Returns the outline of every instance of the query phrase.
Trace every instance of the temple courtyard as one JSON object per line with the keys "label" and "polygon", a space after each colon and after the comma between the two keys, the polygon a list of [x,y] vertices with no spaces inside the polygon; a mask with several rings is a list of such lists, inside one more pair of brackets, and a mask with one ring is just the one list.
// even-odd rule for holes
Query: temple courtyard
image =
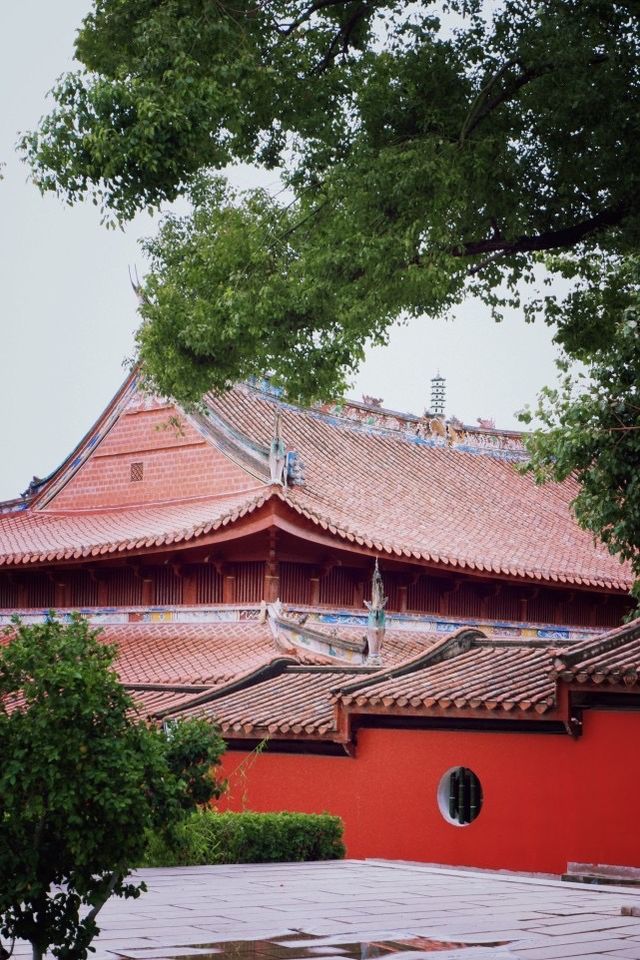
{"label": "temple courtyard", "polygon": [[[321,863],[212,866],[141,870],[138,875],[150,888],[138,901],[111,900],[99,917],[102,933],[96,944],[95,960],[115,960],[119,955],[134,960],[212,956],[224,960],[297,960],[308,959],[369,960],[395,953],[393,960],[416,960],[434,955],[439,960],[555,960],[559,958],[640,960],[640,917],[622,916],[621,908],[640,907],[640,888],[585,885],[539,876],[483,872],[385,860],[351,861]],[[28,955],[29,944],[16,944],[15,956]]]}

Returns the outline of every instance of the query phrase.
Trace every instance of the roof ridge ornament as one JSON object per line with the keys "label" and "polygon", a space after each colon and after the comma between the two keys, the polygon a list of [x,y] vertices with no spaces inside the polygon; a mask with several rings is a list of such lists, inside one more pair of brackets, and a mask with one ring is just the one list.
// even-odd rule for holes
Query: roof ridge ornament
{"label": "roof ridge ornament", "polygon": [[280,433],[280,427],[281,417],[280,412],[278,409],[275,415],[274,428],[269,453],[269,461],[270,483],[279,485],[286,488],[287,484],[287,458],[285,445]]}
{"label": "roof ridge ornament", "polygon": [[144,305],[147,301],[144,292],[143,284],[140,280],[138,273],[137,266],[134,266],[133,273],[130,265],[128,267],[128,273],[131,286],[140,306]]}
{"label": "roof ridge ornament", "polygon": [[273,434],[269,449],[268,462],[270,478],[270,484],[280,486],[285,489],[291,485],[304,485],[304,468],[299,455],[296,451],[286,449],[286,445],[281,435],[281,410],[276,410],[274,422]]}
{"label": "roof ridge ornament", "polygon": [[376,556],[374,571],[372,577],[371,601],[363,601],[369,611],[367,625],[367,648],[366,663],[370,665],[382,665],[381,649],[386,627],[386,615],[385,608],[389,598],[384,595],[384,586],[379,567],[378,559]]}

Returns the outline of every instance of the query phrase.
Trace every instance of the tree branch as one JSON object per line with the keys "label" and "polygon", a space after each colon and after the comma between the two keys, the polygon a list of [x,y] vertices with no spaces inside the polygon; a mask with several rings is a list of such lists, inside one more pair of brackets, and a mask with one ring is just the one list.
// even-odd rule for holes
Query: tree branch
{"label": "tree branch", "polygon": [[[550,62],[542,63],[535,67],[523,68],[521,73],[490,100],[486,101],[486,97],[495,84],[503,77],[512,66],[518,65],[522,67],[521,62],[516,58],[511,58],[489,80],[476,98],[461,130],[458,144],[463,145],[465,140],[483,120],[487,116],[503,103],[508,101],[516,95],[522,87],[552,71],[562,65]],[[596,66],[609,59],[607,54],[601,54],[595,56],[587,62],[587,66]]]}
{"label": "tree branch", "polygon": [[350,37],[357,23],[368,13],[366,3],[362,2],[356,6],[354,11],[345,24],[341,26],[333,38],[329,47],[319,64],[314,67],[310,74],[320,75],[335,59],[338,54],[338,46],[341,42],[341,53],[345,55],[348,51]]}
{"label": "tree branch", "polygon": [[[472,133],[485,117],[495,110],[498,106],[514,97],[520,89],[529,83],[554,69],[554,64],[548,63],[535,68],[526,69],[515,78],[510,86],[506,86],[503,90],[486,103],[481,109],[471,111],[460,136],[460,144],[464,143],[464,139]],[[511,61],[506,64],[500,75],[504,74],[509,66],[513,65],[518,61]],[[489,85],[484,89],[488,91]]]}
{"label": "tree branch", "polygon": [[88,913],[84,919],[85,924],[92,922],[96,917],[104,905],[110,897],[118,881],[122,879],[122,874],[117,871],[113,871],[106,889],[101,899]]}
{"label": "tree branch", "polygon": [[508,70],[518,62],[514,59],[510,59],[495,73],[491,77],[475,98],[464,122],[459,137],[459,145],[463,144],[467,134],[474,127],[470,125],[476,114],[479,106],[484,100],[491,89]]}
{"label": "tree branch", "polygon": [[309,8],[294,21],[285,28],[283,34],[287,36],[294,32],[298,27],[311,18],[313,14],[324,8],[333,6],[346,5],[354,1],[352,0],[316,0]]}
{"label": "tree branch", "polygon": [[512,254],[548,250],[575,245],[590,234],[618,224],[633,212],[631,205],[623,202],[604,210],[590,218],[557,230],[551,230],[532,236],[525,235],[512,240],[494,236],[485,240],[465,243],[461,246],[454,248],[451,252],[454,257],[469,257],[494,253],[500,256]]}

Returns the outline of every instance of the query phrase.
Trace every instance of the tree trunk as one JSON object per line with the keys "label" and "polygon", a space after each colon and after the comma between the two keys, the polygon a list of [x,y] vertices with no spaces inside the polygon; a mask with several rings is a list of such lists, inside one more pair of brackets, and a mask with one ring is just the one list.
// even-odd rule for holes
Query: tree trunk
{"label": "tree trunk", "polygon": [[32,960],[43,960],[44,955],[45,951],[42,950],[37,944],[32,941]]}

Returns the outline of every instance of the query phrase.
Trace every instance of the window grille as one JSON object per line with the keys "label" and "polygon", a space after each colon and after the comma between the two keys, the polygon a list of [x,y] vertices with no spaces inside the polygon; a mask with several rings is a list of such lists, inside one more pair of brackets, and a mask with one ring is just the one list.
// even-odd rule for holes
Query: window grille
{"label": "window grille", "polygon": [[144,472],[144,466],[143,462],[132,462],[130,466],[130,478],[131,482],[138,482],[143,480]]}
{"label": "window grille", "polygon": [[455,767],[446,772],[441,781],[438,793],[438,801],[441,813],[450,823],[461,826],[471,823],[479,814],[482,806],[483,796],[481,784],[476,774],[467,767]]}

